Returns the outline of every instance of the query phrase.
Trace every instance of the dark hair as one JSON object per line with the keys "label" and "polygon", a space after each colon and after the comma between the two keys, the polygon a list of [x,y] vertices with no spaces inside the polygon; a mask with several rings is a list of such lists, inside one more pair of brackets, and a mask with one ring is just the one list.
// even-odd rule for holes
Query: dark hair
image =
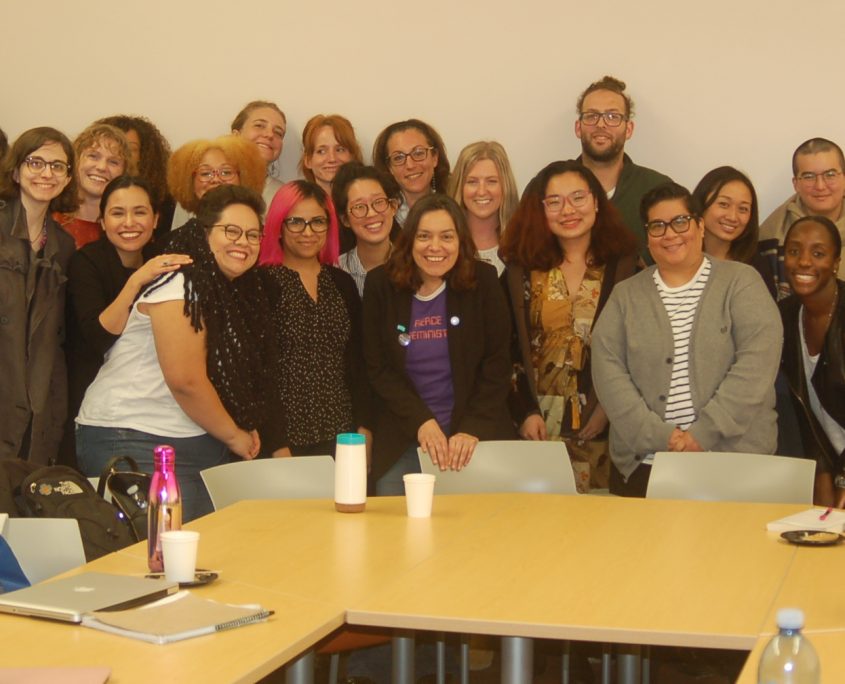
{"label": "dark hair", "polygon": [[141,116],[115,115],[100,119],[95,123],[109,124],[126,133],[133,130],[138,134],[140,145],[137,175],[145,179],[152,191],[151,198],[160,205],[169,197],[166,180],[167,176],[167,165],[171,151],[169,143],[156,126],[148,119]]}
{"label": "dark hair", "polygon": [[823,216],[805,216],[793,222],[786,233],[783,241],[785,245],[794,229],[806,223],[814,223],[823,227],[829,235],[834,247],[835,259],[840,259],[842,251],[842,239],[836,224],[828,218]]}
{"label": "dark hair", "polygon": [[7,137],[4,131],[0,127],[0,161],[5,154],[9,146]]}
{"label": "dark hair", "polygon": [[600,90],[609,91],[617,94],[621,96],[625,103],[625,116],[630,119],[634,117],[634,103],[631,97],[625,93],[626,83],[610,75],[605,75],[601,80],[591,83],[579,96],[576,104],[577,114],[583,114],[582,110],[583,102],[587,95]]}
{"label": "dark hair", "polygon": [[731,166],[722,166],[709,171],[699,182],[693,191],[692,196],[701,208],[702,214],[715,202],[722,188],[727,184],[733,182],[740,182],[748,188],[752,199],[749,220],[744,232],[737,238],[731,242],[727,256],[732,260],[750,264],[756,255],[758,250],[759,228],[758,202],[756,192],[749,178],[742,172]]}
{"label": "dark hair", "polygon": [[379,184],[387,197],[398,201],[402,200],[401,188],[393,176],[385,171],[379,169],[374,166],[368,166],[358,162],[352,161],[343,165],[338,171],[332,184],[332,198],[339,220],[346,225],[345,218],[348,207],[348,194],[349,188],[355,181],[367,179]]}
{"label": "dark hair", "polygon": [[797,147],[792,157],[792,167],[793,177],[797,177],[798,173],[798,156],[815,154],[823,152],[835,151],[838,157],[840,166],[840,171],[845,172],[845,157],[842,150],[839,145],[827,139],[818,137],[807,140]]}
{"label": "dark hair", "polygon": [[636,239],[624,223],[618,211],[609,201],[600,183],[593,173],[576,160],[553,162],[542,169],[527,185],[514,214],[502,236],[500,254],[505,263],[518,265],[527,270],[547,271],[563,261],[564,253],[559,241],[549,229],[543,201],[549,183],[553,177],[567,173],[574,173],[585,181],[597,203],[597,211],[595,223],[590,232],[590,254],[594,265],[602,265],[612,258],[635,252]]}
{"label": "dark hair", "polygon": [[[270,306],[262,278],[255,267],[231,281],[221,271],[208,243],[209,227],[218,221],[224,209],[230,205],[243,204],[253,210],[260,219],[264,204],[260,196],[249,188],[233,185],[222,185],[208,191],[199,202],[198,217],[172,233],[167,250],[192,256],[193,262],[178,271],[184,275],[184,312],[195,331],[206,330],[206,372],[227,411],[239,427],[249,430],[257,427],[263,418],[262,379],[266,371],[262,363],[262,351],[265,347],[266,321]],[[175,277],[178,273],[170,273],[153,282],[142,294],[143,298]]]}
{"label": "dark hair", "polygon": [[455,265],[446,275],[445,279],[453,290],[466,290],[474,288],[476,284],[476,250],[462,209],[450,196],[436,192],[420,199],[411,209],[385,268],[389,279],[396,288],[416,292],[423,283],[413,256],[413,247],[420,222],[424,215],[436,211],[442,210],[448,213],[455,227],[458,237],[459,249]]}
{"label": "dark hair", "polygon": [[640,217],[644,225],[648,220],[648,212],[655,205],[661,202],[677,199],[685,203],[687,211],[696,219],[700,219],[702,212],[700,204],[696,198],[691,194],[687,188],[675,182],[668,182],[657,186],[648,191],[642,198],[640,204]]}
{"label": "dark hair", "polygon": [[376,168],[390,174],[387,158],[387,145],[390,138],[393,134],[413,129],[418,131],[425,137],[428,144],[434,148],[438,155],[438,161],[434,171],[433,179],[435,192],[446,193],[450,170],[450,166],[444,142],[435,129],[428,124],[418,119],[410,119],[403,121],[397,122],[390,125],[379,134],[374,144],[372,156],[373,164]]}
{"label": "dark hair", "polygon": [[155,214],[159,213],[160,205],[157,200],[147,181],[139,176],[121,175],[110,181],[104,190],[100,200],[99,207],[100,217],[104,217],[110,196],[116,191],[133,187],[137,187],[142,189],[148,197],[152,209]]}
{"label": "dark hair", "polygon": [[246,186],[232,185],[226,184],[210,189],[199,201],[196,217],[199,223],[207,230],[219,220],[222,213],[227,207],[238,204],[246,205],[256,213],[260,220],[265,211],[266,205],[261,195]]}
{"label": "dark hair", "polygon": [[74,171],[75,159],[74,149],[69,139],[57,129],[49,127],[38,127],[27,130],[19,136],[0,163],[0,199],[12,200],[18,197],[20,193],[20,187],[13,177],[15,170],[21,166],[29,155],[44,145],[50,143],[56,143],[60,144],[67,157],[69,182],[62,192],[50,202],[49,210],[70,213],[75,212],[79,205],[78,186]]}

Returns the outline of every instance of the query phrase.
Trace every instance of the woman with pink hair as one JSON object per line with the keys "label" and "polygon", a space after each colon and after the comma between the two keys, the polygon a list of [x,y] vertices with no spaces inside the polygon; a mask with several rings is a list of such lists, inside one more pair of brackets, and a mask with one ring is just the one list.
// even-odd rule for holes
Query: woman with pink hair
{"label": "woman with pink hair", "polygon": [[335,266],[339,251],[338,225],[331,199],[319,185],[300,180],[287,183],[276,194],[268,212],[258,263],[266,267],[271,295],[274,304],[273,321],[278,348],[276,352],[284,362],[280,364],[279,383],[280,410],[287,422],[286,449],[273,455],[310,455],[333,454],[336,435],[343,432],[356,432],[366,435],[369,449],[369,392],[363,368],[361,337],[361,304],[353,278]]}

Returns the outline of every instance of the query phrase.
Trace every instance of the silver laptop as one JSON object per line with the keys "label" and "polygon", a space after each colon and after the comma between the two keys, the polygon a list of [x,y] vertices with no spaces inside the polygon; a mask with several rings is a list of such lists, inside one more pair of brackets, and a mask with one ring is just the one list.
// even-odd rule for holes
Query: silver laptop
{"label": "silver laptop", "polygon": [[161,598],[178,591],[178,583],[157,579],[88,572],[53,581],[40,583],[27,588],[0,595],[0,612],[80,623],[84,614],[97,610],[115,610],[128,608]]}

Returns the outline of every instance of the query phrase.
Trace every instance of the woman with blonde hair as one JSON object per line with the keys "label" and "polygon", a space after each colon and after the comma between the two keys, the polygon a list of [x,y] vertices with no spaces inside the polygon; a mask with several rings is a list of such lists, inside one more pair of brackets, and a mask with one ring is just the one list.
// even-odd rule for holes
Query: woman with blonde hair
{"label": "woman with blonde hair", "polygon": [[282,187],[282,182],[273,175],[274,166],[282,153],[287,126],[285,113],[272,101],[254,100],[248,103],[236,116],[231,124],[231,132],[255,144],[267,165],[267,173],[262,196],[268,208],[277,190]]}
{"label": "woman with blonde hair", "polygon": [[77,162],[74,172],[79,194],[80,203],[78,209],[71,213],[56,213],[54,217],[64,230],[73,237],[77,249],[100,238],[103,234],[99,221],[99,204],[105,188],[111,180],[127,172],[134,173],[135,167],[129,145],[123,131],[111,125],[96,123],[89,126],[78,135],[73,144]]}
{"label": "woman with blonde hair", "polygon": [[255,145],[244,138],[234,135],[228,135],[209,140],[202,139],[189,142],[179,148],[171,155],[168,165],[167,182],[170,193],[180,206],[176,211],[173,223],[176,227],[183,225],[196,211],[200,200],[210,189],[225,184],[245,186],[261,195],[264,188],[266,172],[266,163]]}
{"label": "woman with blonde hair", "polygon": [[342,165],[350,161],[363,162],[362,152],[355,136],[354,128],[347,118],[337,114],[325,115],[319,114],[310,119],[302,132],[303,153],[298,167],[307,181],[318,184],[329,196],[335,175]]}
{"label": "woman with blonde hair", "polygon": [[461,152],[448,185],[448,194],[459,203],[465,213],[468,226],[481,261],[494,265],[501,277],[505,267],[498,255],[501,233],[515,211],[519,198],[516,184],[506,152],[500,143],[492,141],[479,141],[466,146]]}

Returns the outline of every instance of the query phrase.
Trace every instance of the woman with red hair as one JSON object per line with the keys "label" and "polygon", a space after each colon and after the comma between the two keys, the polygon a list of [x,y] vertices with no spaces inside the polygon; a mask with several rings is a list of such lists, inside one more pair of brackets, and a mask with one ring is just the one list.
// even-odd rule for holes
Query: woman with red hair
{"label": "woman with red hair", "polygon": [[579,491],[608,487],[609,467],[606,432],[609,423],[592,387],[589,362],[591,331],[615,283],[635,273],[635,238],[625,227],[594,174],[576,161],[556,161],[542,169],[528,185],[503,237],[500,253],[507,266],[506,276],[520,355],[516,362],[517,391],[511,405],[522,438],[538,440],[557,439],[566,442]]}
{"label": "woman with red hair", "polygon": [[273,324],[278,347],[277,354],[285,361],[280,366],[279,382],[280,410],[288,425],[285,449],[274,452],[273,456],[333,454],[337,433],[358,431],[370,439],[368,427],[369,400],[361,353],[361,304],[353,278],[334,265],[338,256],[338,226],[332,201],[320,186],[306,181],[295,181],[285,184],[277,193],[269,209],[258,263],[268,268],[271,297],[274,303]]}

